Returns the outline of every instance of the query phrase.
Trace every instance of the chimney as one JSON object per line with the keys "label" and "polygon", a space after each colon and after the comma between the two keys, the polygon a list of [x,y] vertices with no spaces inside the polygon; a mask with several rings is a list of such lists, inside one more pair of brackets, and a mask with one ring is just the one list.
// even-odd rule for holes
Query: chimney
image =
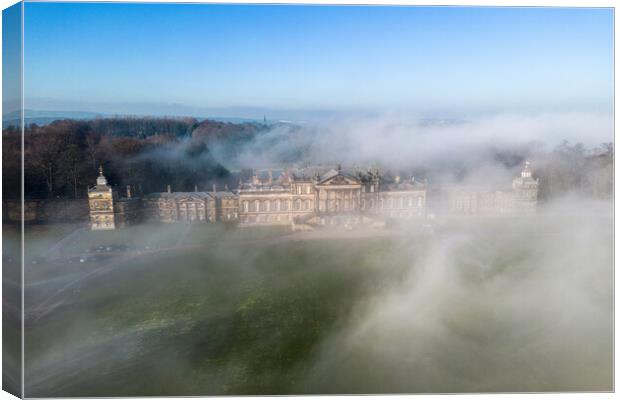
{"label": "chimney", "polygon": [[260,184],[259,179],[257,175],[257,173],[255,169],[253,172],[252,180],[252,184],[254,185],[258,185]]}
{"label": "chimney", "polygon": [[273,182],[273,176],[271,168],[268,172],[268,182],[270,186]]}
{"label": "chimney", "polygon": [[170,193],[171,193],[171,185],[168,184],[167,187],[167,192]]}
{"label": "chimney", "polygon": [[216,184],[214,184],[212,185],[213,193],[216,193]]}
{"label": "chimney", "polygon": [[132,197],[131,192],[131,187],[132,186],[128,185],[126,187],[126,196],[127,198],[131,198]]}
{"label": "chimney", "polygon": [[400,182],[400,176],[396,175],[395,178],[395,183],[399,184]]}
{"label": "chimney", "polygon": [[195,186],[195,192],[198,192],[198,187],[196,183]]}
{"label": "chimney", "polygon": [[227,184],[226,183],[224,188],[226,192],[227,191],[229,190]]}

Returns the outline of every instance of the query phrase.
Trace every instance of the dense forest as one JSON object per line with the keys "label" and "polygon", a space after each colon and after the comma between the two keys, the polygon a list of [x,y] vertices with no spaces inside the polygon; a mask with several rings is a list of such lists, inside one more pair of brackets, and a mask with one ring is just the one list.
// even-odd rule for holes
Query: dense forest
{"label": "dense forest", "polygon": [[567,142],[563,142],[552,151],[539,157],[540,166],[536,170],[536,174],[540,181],[540,187],[539,198],[543,201],[559,195],[573,193],[599,199],[613,199],[614,171],[614,143],[605,143],[590,150],[580,143],[571,145]]}
{"label": "dense forest", "polygon": [[[213,184],[235,186],[236,180],[222,164],[231,165],[240,153],[264,154],[267,150],[278,146],[274,141],[286,141],[282,148],[287,149],[270,162],[276,165],[289,165],[297,162],[308,162],[308,138],[296,140],[309,133],[297,126],[287,126],[277,135],[268,135],[279,127],[273,125],[250,123],[238,124],[188,118],[103,118],[90,120],[60,120],[44,126],[30,125],[25,129],[24,146],[25,198],[83,198],[98,175],[98,166],[102,165],[110,182],[119,189],[131,184],[137,195],[164,190],[169,183],[174,191],[191,191],[198,185],[199,190],[210,190]],[[614,148],[612,142],[588,149],[584,145],[564,142],[548,151],[542,151],[536,146],[517,146],[510,148],[487,148],[483,155],[469,155],[476,163],[491,162],[504,168],[517,166],[527,158],[534,162],[534,175],[541,180],[540,201],[560,195],[573,192],[597,198],[611,198],[613,194],[613,168]],[[21,156],[19,151],[21,136],[15,126],[3,130],[3,195],[5,199],[19,197]],[[431,177],[447,169],[458,170],[464,177],[474,165],[455,167],[460,160],[441,160],[424,166],[423,176]],[[384,170],[386,178],[393,175],[389,170]]]}
{"label": "dense forest", "polygon": [[[230,173],[212,155],[208,146],[225,137],[231,141],[241,139],[246,140],[266,129],[266,125],[249,123],[237,124],[212,121],[198,121],[191,118],[104,118],[89,120],[60,120],[44,126],[30,125],[24,131],[24,154],[25,192],[26,198],[83,198],[97,177],[99,165],[103,166],[106,175],[115,186],[122,187],[132,185],[139,194],[165,190],[169,183],[175,191],[194,190],[196,184],[200,190],[210,189],[212,184],[230,184]],[[21,164],[20,145],[21,136],[15,126],[3,130],[3,198],[18,198],[20,191],[20,168]]]}

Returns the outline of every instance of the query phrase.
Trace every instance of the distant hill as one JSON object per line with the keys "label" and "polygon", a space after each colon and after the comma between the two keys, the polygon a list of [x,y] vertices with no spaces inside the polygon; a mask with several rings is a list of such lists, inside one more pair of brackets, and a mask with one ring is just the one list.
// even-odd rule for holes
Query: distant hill
{"label": "distant hill", "polygon": [[[24,122],[26,126],[31,124],[44,125],[50,124],[54,121],[64,119],[72,119],[79,120],[100,118],[106,116],[103,114],[91,112],[73,111],[43,111],[26,109],[24,112]],[[17,111],[16,111],[3,115],[2,128],[4,129],[10,126],[18,126],[21,121],[21,114]]]}
{"label": "distant hill", "polygon": [[[125,114],[117,114],[101,113],[85,111],[60,111],[40,110],[26,109],[24,113],[24,121],[25,125],[36,124],[40,126],[47,125],[55,121],[68,119],[77,120],[84,120],[106,118],[143,117],[162,118],[166,116],[159,116],[155,117],[147,115],[137,115],[129,113]],[[207,120],[238,124],[249,123],[263,123],[262,119],[241,118],[233,117],[203,116],[190,116],[184,116],[185,117],[193,118],[200,122]],[[17,126],[20,124],[21,116],[17,110],[3,115],[2,128],[5,129],[10,126]],[[172,115],[171,118],[177,118]],[[267,122],[268,125],[273,122]]]}

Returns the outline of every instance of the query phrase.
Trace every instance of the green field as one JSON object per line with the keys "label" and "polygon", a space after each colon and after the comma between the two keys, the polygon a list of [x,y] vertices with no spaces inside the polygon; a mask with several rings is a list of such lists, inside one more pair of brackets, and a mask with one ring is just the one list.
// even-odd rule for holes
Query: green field
{"label": "green field", "polygon": [[[97,247],[126,246],[128,250],[147,252],[160,251],[179,246],[198,246],[206,248],[232,241],[248,241],[274,238],[290,234],[290,227],[259,227],[240,229],[233,225],[219,224],[142,224],[123,229],[107,231],[90,231],[84,225],[70,224],[56,224],[54,225],[36,225],[26,226],[25,255],[25,282],[30,284],[55,278],[88,272],[93,265],[67,261],[68,258],[95,253]],[[19,231],[16,227],[9,226],[6,233],[8,248],[5,252],[17,259]],[[49,255],[49,249],[62,241],[57,251]],[[61,261],[48,260],[54,258]],[[104,250],[101,255],[107,255]]]}
{"label": "green field", "polygon": [[[299,241],[281,229],[238,229],[209,225],[148,225],[110,232],[84,232],[64,246],[60,254],[79,253],[92,246],[125,244],[132,249],[156,249],[125,261],[105,273],[94,275],[63,291],[62,300],[50,313],[26,323],[26,396],[96,396],[408,392],[586,390],[611,390],[612,302],[611,219],[603,218],[594,222],[550,220],[454,222],[437,223],[433,233],[401,230],[394,237],[332,238]],[[59,287],[98,268],[98,263],[66,265],[43,261],[26,269],[34,284],[25,291],[34,305]],[[581,229],[567,229],[567,222]]]}

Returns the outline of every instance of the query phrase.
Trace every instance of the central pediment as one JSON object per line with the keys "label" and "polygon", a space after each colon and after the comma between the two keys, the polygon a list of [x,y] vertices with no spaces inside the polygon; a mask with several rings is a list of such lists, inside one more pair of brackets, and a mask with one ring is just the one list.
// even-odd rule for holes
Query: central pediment
{"label": "central pediment", "polygon": [[339,186],[346,185],[359,185],[362,183],[356,178],[340,173],[335,175],[327,178],[319,182],[318,185],[335,185]]}

